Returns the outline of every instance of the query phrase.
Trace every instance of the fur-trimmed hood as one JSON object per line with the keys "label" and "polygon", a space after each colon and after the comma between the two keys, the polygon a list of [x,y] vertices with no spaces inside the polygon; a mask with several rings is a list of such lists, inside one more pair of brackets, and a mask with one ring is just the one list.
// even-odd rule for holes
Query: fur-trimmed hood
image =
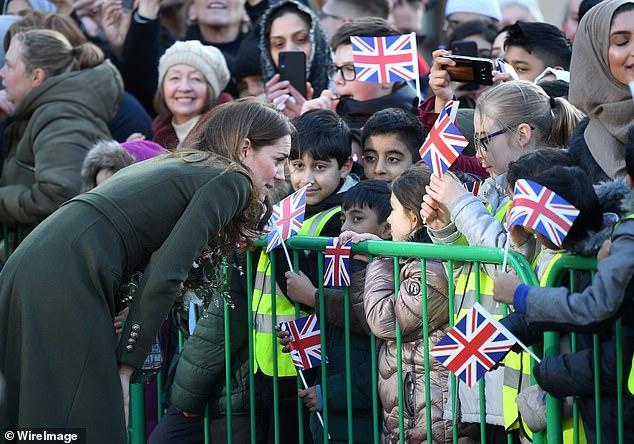
{"label": "fur-trimmed hood", "polygon": [[262,76],[265,82],[271,79],[278,71],[274,64],[270,54],[269,47],[270,17],[278,10],[283,7],[290,5],[294,6],[299,11],[310,17],[310,38],[313,45],[313,49],[312,56],[306,60],[306,78],[313,88],[313,97],[319,97],[322,91],[329,86],[328,68],[332,63],[332,53],[318,18],[310,8],[294,0],[284,0],[276,3],[269,7],[260,20],[259,28],[260,30],[260,57]]}
{"label": "fur-trimmed hood", "polygon": [[629,213],[634,206],[634,194],[627,184],[624,178],[617,178],[617,179],[600,183],[593,186],[597,195],[603,215],[603,225],[600,231],[589,231],[587,236],[583,240],[576,242],[573,248],[573,252],[585,256],[595,256],[602,244],[611,234],[613,226],[620,218]]}

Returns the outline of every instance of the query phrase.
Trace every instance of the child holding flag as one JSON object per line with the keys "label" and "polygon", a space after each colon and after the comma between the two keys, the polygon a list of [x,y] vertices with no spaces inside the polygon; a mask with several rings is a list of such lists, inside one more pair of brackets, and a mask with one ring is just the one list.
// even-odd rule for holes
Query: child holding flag
{"label": "child holding flag", "polygon": [[[526,153],[541,148],[555,148],[565,145],[574,126],[581,119],[579,114],[564,98],[551,99],[540,87],[525,81],[511,81],[493,87],[480,96],[474,115],[476,155],[490,176],[482,185],[477,197],[467,192],[461,183],[448,173],[440,177],[432,176],[421,206],[421,215],[427,222],[429,236],[434,243],[452,244],[504,248],[507,240],[507,231],[503,223],[510,201],[506,177],[509,163]],[[502,400],[503,371],[499,369],[486,374],[486,418],[487,424],[500,426],[504,424]],[[465,264],[460,268],[456,285],[456,313],[460,318],[476,301],[475,273],[472,264]],[[490,277],[496,271],[494,266],[484,266],[480,274],[480,303],[497,318],[502,314],[502,306],[492,299],[493,283]],[[480,412],[477,390],[459,386],[461,421],[480,423]],[[526,238],[524,243],[514,247],[516,251],[530,259],[534,256],[535,244],[533,238]],[[493,433],[502,433],[500,429],[492,429]]]}
{"label": "child holding flag", "polygon": [[[316,255],[299,253],[299,272],[291,271],[284,250],[280,246],[275,251],[275,273],[273,273],[269,254],[261,252],[257,264],[253,295],[255,378],[259,393],[258,418],[261,422],[259,433],[273,435],[273,391],[274,377],[277,370],[281,414],[290,433],[283,434],[282,442],[296,442],[297,394],[297,373],[289,354],[282,354],[282,347],[273,348],[273,341],[277,342],[274,328],[278,323],[294,320],[296,316],[294,301],[306,296],[307,283],[316,283]],[[332,111],[317,110],[304,114],[294,121],[297,133],[289,158],[290,181],[295,191],[305,190],[305,212],[301,229],[293,231],[302,236],[337,236],[340,231],[340,207],[344,193],[356,183],[349,174],[352,165],[350,133],[347,124]],[[301,305],[301,317],[313,312],[313,306]],[[273,324],[272,302],[275,297],[276,323]],[[276,285],[276,295],[271,295],[271,282],[274,278]],[[314,298],[314,289],[310,296]]]}
{"label": "child holding flag", "polygon": [[[345,342],[343,292],[336,288],[325,288],[324,293],[327,305],[327,326],[322,326],[326,331],[326,349],[328,357],[327,399],[322,394],[321,378],[317,378],[314,385],[300,392],[300,396],[308,409],[315,413],[311,415],[311,429],[315,443],[323,443],[323,426],[317,422],[316,413],[323,412],[323,405],[327,400],[330,442],[337,443],[348,442],[345,367]],[[348,274],[350,279],[349,288],[352,307],[350,318],[352,407],[354,419],[353,426],[353,442],[361,444],[373,442],[372,419],[372,393],[371,354],[376,352],[370,348],[369,331],[363,307],[363,291],[366,272],[365,261],[350,258]],[[369,233],[386,240],[390,240],[390,230],[387,218],[390,213],[390,190],[387,182],[375,180],[365,180],[351,188],[343,197],[341,216],[342,224],[339,245],[345,244],[350,234],[358,232]],[[306,283],[307,291],[296,294],[289,291],[289,297],[306,306],[319,308],[319,297],[315,287],[311,283]],[[287,331],[279,331],[280,344],[287,345],[290,341]],[[308,299],[295,299],[302,294],[308,295]]]}
{"label": "child holding flag", "polygon": [[[521,285],[513,276],[499,273],[495,278],[495,299],[507,303],[513,303],[517,311],[502,320],[503,324],[521,339],[531,342],[539,341],[544,330],[600,332],[604,341],[600,347],[602,438],[605,442],[617,442],[617,417],[614,413],[618,408],[616,390],[624,390],[625,386],[617,387],[616,371],[617,363],[615,330],[609,330],[612,321],[621,315],[623,338],[623,366],[625,378],[632,380],[632,387],[627,382],[630,393],[634,392],[634,379],[631,366],[634,338],[634,307],[632,300],[634,264],[632,253],[634,246],[633,200],[634,192],[630,191],[623,200],[623,209],[629,213],[612,229],[610,251],[600,251],[598,269],[593,282],[581,291],[571,293],[565,288],[546,288]],[[588,441],[596,440],[593,362],[592,357],[592,342],[578,336],[578,352],[544,358],[532,372],[540,386],[555,397],[580,396],[579,405]],[[557,168],[548,170],[533,178],[574,203],[581,211],[579,217],[586,213],[586,218],[592,218],[591,213],[601,214],[598,208],[583,208],[583,203],[592,193],[587,176],[577,169]],[[534,391],[528,396],[517,400],[525,416],[537,416],[533,410],[540,393]],[[634,147],[631,140],[625,155],[629,186],[633,187],[634,163]],[[572,231],[565,239],[564,248],[578,250],[582,243],[589,243],[587,239],[576,239]],[[622,405],[625,419],[634,413],[634,403],[631,396],[624,396]],[[624,423],[624,443],[634,440],[634,426],[627,419]],[[587,225],[582,222],[576,232],[583,232]],[[591,230],[586,237],[597,236]],[[591,242],[598,247],[601,242]]]}
{"label": "child holding flag", "polygon": [[[399,412],[396,394],[398,389],[396,330],[398,324],[402,333],[402,373],[404,389],[404,411],[405,441],[409,443],[433,442],[451,442],[451,421],[443,421],[443,408],[448,395],[448,371],[433,359],[427,369],[424,365],[424,348],[431,348],[444,334],[448,327],[447,279],[442,263],[434,261],[427,261],[427,276],[421,276],[421,260],[416,258],[405,260],[401,265],[399,295],[394,297],[393,259],[378,258],[367,265],[363,300],[366,318],[372,332],[379,338],[383,339],[378,358],[379,372],[379,394],[383,409],[383,433],[382,442],[396,442],[399,436]],[[390,223],[393,241],[408,241],[429,242],[419,210],[422,198],[420,192],[429,182],[431,171],[424,164],[405,171],[392,184]],[[422,335],[422,295],[425,289],[421,287],[421,277],[426,287],[428,308],[429,342],[425,344]],[[353,236],[352,241],[379,240],[378,236],[366,233]],[[431,406],[426,406],[425,371],[430,379],[430,395]],[[427,436],[426,407],[431,409],[431,427],[433,436]],[[459,429],[459,437],[468,437],[468,430],[461,425]]]}

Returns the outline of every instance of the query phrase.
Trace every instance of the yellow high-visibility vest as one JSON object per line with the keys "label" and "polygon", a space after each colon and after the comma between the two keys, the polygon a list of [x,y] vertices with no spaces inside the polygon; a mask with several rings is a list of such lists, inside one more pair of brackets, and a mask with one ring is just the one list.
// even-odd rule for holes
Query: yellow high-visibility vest
{"label": "yellow high-visibility vest", "polygon": [[[254,374],[259,368],[265,375],[273,376],[273,338],[275,331],[273,323],[272,308],[271,285],[272,281],[269,255],[263,251],[258,261],[253,292],[252,305],[254,348]],[[339,206],[316,214],[304,221],[297,235],[302,236],[319,236],[325,225],[342,210]],[[291,321],[295,319],[295,307],[283,293],[276,282],[275,298],[276,306],[276,323]],[[276,340],[277,352],[277,360],[278,376],[297,376],[296,370],[289,353],[282,353],[282,347]],[[299,316],[306,316],[310,313],[302,311]]]}

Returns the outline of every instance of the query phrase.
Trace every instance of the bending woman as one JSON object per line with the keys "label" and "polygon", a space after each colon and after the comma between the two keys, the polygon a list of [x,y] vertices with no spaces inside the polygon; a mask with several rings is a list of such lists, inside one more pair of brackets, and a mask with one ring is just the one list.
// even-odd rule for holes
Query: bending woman
{"label": "bending woman", "polygon": [[[8,423],[0,426],[87,428],[87,443],[125,443],[125,416],[131,372],[143,364],[153,338],[171,307],[193,261],[206,246],[228,253],[241,237],[251,238],[267,191],[284,178],[283,166],[290,151],[292,126],[282,114],[253,100],[240,100],[214,109],[190,150],[133,165],[117,173],[115,179],[73,199],[36,228],[10,257],[0,275],[0,371],[7,380]],[[116,291],[129,273],[143,269],[143,276],[119,340],[115,336],[112,320],[117,311]]]}

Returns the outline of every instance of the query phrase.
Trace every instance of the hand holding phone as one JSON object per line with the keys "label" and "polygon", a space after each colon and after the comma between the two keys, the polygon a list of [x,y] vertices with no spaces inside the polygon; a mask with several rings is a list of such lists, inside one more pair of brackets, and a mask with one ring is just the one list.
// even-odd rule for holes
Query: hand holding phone
{"label": "hand holding phone", "polygon": [[470,83],[474,83],[482,85],[493,85],[493,79],[494,64],[492,60],[484,58],[473,57],[465,56],[451,55],[446,57],[455,62],[455,66],[447,66],[446,69],[452,81],[456,81]]}
{"label": "hand holding phone", "polygon": [[278,64],[278,70],[280,75],[280,79],[288,81],[303,97],[307,97],[306,84],[306,54],[302,51],[283,51],[279,53]]}

